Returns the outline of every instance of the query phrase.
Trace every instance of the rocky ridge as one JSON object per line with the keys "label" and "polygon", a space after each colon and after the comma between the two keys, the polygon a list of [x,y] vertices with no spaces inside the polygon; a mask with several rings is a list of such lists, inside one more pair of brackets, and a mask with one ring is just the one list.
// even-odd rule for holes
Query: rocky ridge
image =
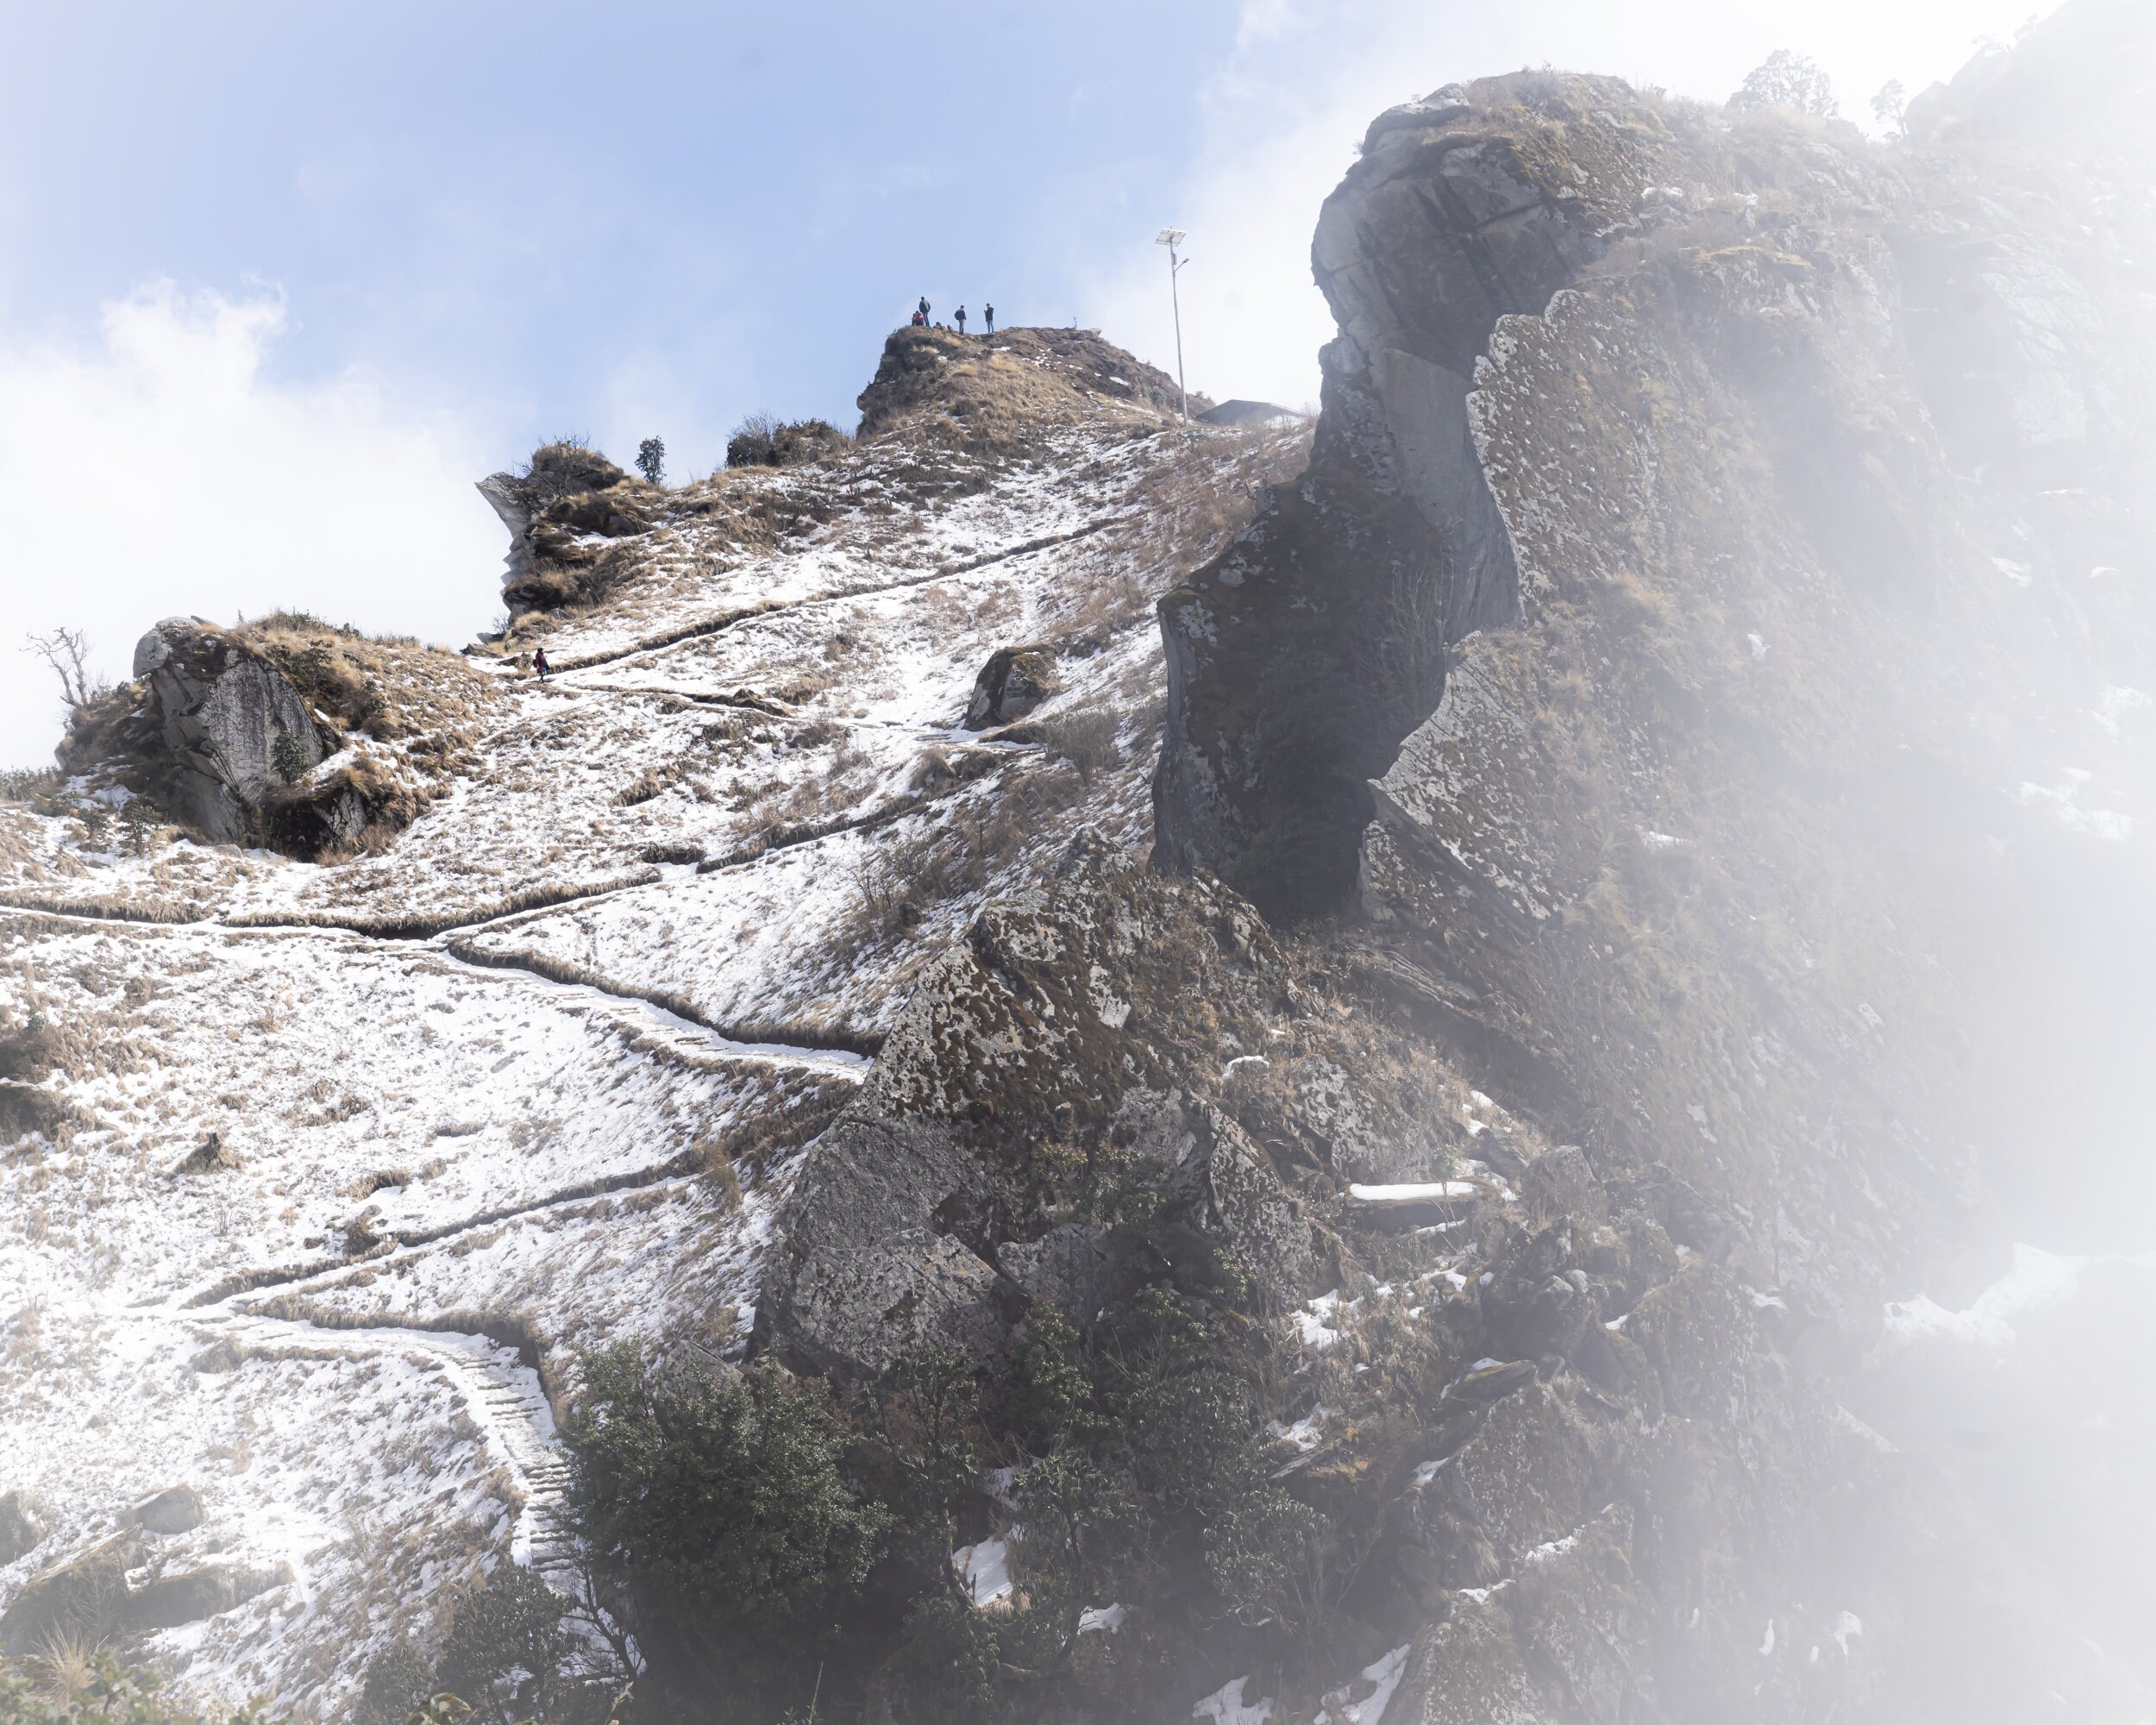
{"label": "rocky ridge", "polygon": [[[252,1693],[342,1717],[376,1651],[436,1634],[463,1582],[502,1560],[556,1562],[555,1411],[573,1390],[579,1352],[613,1339],[736,1357],[749,1345],[774,1215],[812,1139],[859,1084],[921,970],[985,902],[1049,869],[1087,821],[1127,844],[1142,831],[1155,596],[1246,520],[1257,489],[1299,458],[1292,428],[1184,441],[1157,411],[1060,383],[1061,401],[1015,452],[914,433],[932,392],[878,435],[799,467],[742,470],[665,492],[581,468],[561,480],[566,499],[626,489],[646,524],[617,534],[621,579],[600,595],[523,610],[508,640],[458,657],[283,617],[233,630],[162,624],[151,639],[208,674],[168,696],[149,663],[69,741],[70,786],[42,807],[0,807],[7,967],[0,991],[0,1179],[25,1227],[0,1257],[11,1543],[0,1577],[0,1638],[26,1645],[83,1554],[116,1537],[128,1503],[180,1483],[200,1493],[201,1525],[116,1546],[129,1586],[233,1567],[265,1578],[173,1628],[136,1623],[122,1589],[99,1625],[209,1701]],[[254,820],[367,763],[406,789],[401,814],[359,846],[241,849],[218,822]],[[1044,677],[1025,737],[962,725],[977,674],[1012,644]],[[166,720],[215,702],[243,716],[169,742]],[[559,670],[542,684],[518,661],[541,640]],[[191,801],[193,749],[216,787]],[[279,732],[312,758],[277,768]]]}

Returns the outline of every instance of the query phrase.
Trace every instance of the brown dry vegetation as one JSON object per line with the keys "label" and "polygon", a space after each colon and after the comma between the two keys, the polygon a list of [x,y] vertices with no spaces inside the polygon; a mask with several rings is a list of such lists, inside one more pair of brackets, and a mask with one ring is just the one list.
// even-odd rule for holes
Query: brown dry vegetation
{"label": "brown dry vegetation", "polygon": [[1126,416],[1136,428],[1150,429],[1165,421],[1175,404],[1175,380],[1104,342],[1095,331],[1018,328],[989,336],[962,336],[950,330],[908,327],[888,336],[876,376],[858,399],[863,415],[857,436],[866,441],[903,429],[911,435],[983,451],[1013,452],[1034,445],[1055,425],[1098,421],[1104,416]]}

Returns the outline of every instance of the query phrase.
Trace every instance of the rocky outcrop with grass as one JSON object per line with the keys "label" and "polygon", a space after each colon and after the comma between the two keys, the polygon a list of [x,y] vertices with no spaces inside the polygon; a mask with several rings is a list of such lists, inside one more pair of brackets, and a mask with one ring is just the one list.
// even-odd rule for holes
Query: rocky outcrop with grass
{"label": "rocky outcrop with grass", "polygon": [[116,791],[209,844],[260,846],[309,860],[382,845],[428,804],[433,781],[462,742],[465,724],[486,704],[484,685],[454,656],[408,640],[378,640],[283,612],[228,629],[196,618],[166,618],[145,635],[136,647],[131,680],[76,711],[60,752],[63,767],[81,782]]}
{"label": "rocky outcrop with grass", "polygon": [[499,472],[479,482],[478,488],[511,533],[502,593],[512,616],[597,599],[618,576],[620,559],[606,555],[612,545],[652,525],[656,488],[631,477],[603,455],[580,442],[564,440],[541,446],[521,473]]}
{"label": "rocky outcrop with grass", "polygon": [[[900,431],[962,447],[1018,451],[1056,426],[1128,417],[1138,423],[1154,423],[1177,410],[1175,380],[1102,339],[1098,331],[1021,327],[988,336],[962,336],[946,329],[907,327],[888,336],[875,376],[860,396],[859,438],[874,439]],[[1194,406],[1210,406],[1206,398],[1193,397]]]}
{"label": "rocky outcrop with grass", "polygon": [[[171,619],[155,627],[136,645],[133,678],[148,684],[148,719],[171,762],[166,795],[172,812],[214,842],[235,842],[259,831],[258,814],[274,787],[292,783],[317,766],[329,752],[323,731],[304,696],[279,669],[198,619]],[[340,798],[321,811],[322,822],[331,833],[360,825],[358,806]]]}

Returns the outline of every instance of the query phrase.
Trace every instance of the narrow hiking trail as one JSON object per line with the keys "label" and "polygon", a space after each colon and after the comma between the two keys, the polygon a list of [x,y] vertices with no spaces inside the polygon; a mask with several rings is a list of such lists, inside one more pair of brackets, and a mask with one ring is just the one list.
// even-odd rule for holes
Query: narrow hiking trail
{"label": "narrow hiking trail", "polygon": [[[1151,762],[1158,592],[1224,531],[1214,487],[1241,499],[1257,470],[1294,459],[1294,436],[1191,444],[1121,426],[1063,431],[1018,461],[960,462],[952,495],[916,506],[911,455],[874,445],[833,467],[744,479],[830,516],[744,554],[692,507],[624,549],[634,574],[613,600],[547,620],[548,681],[482,651],[441,668],[471,690],[468,722],[403,756],[432,776],[419,812],[382,848],[326,865],[206,844],[93,852],[61,817],[0,814],[0,1013],[35,1011],[66,1035],[32,1087],[65,1126],[0,1163],[0,1197],[26,1224],[0,1251],[0,1389],[38,1417],[11,1475],[57,1510],[46,1548],[0,1571],[0,1609],[56,1552],[81,1548],[128,1501],[183,1481],[203,1494],[204,1527],[160,1548],[162,1563],[238,1562],[301,1578],[156,1641],[203,1696],[268,1690],[335,1713],[375,1648],[439,1633],[438,1603],[501,1557],[563,1579],[565,1462],[553,1421],[582,1352],[614,1344],[730,1358],[748,1343],[777,1212],[808,1140],[862,1083],[919,969],[993,897],[1040,877],[1087,820],[1135,839]],[[1036,643],[1056,662],[1055,682],[1014,737],[960,727],[978,673],[1000,649]],[[1081,770],[1045,739],[1056,724],[1097,712],[1115,718]]]}

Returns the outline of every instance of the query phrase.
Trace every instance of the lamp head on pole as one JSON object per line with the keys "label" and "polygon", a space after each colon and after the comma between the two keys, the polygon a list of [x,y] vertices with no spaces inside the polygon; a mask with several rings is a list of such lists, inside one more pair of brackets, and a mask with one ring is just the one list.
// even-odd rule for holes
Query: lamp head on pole
{"label": "lamp head on pole", "polygon": [[1180,246],[1187,237],[1186,231],[1166,227],[1156,235],[1156,243],[1168,246],[1172,248]]}

